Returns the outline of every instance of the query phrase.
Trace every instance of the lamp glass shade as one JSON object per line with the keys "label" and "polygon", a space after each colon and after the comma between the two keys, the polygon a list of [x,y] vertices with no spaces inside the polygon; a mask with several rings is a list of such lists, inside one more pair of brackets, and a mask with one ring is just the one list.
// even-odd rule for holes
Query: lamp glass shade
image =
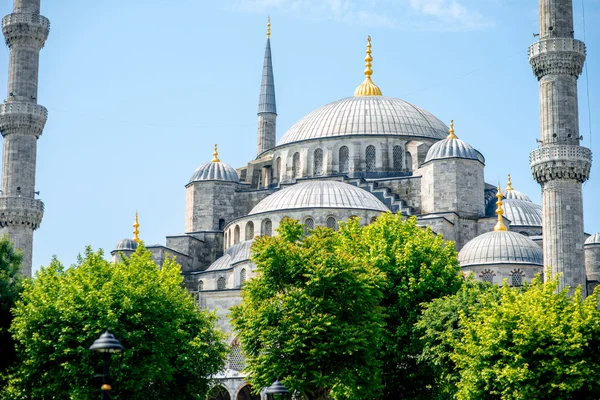
{"label": "lamp glass shade", "polygon": [[100,336],[90,347],[90,350],[99,352],[104,353],[116,353],[121,352],[124,348],[117,338],[116,340],[114,335],[107,330],[107,331]]}

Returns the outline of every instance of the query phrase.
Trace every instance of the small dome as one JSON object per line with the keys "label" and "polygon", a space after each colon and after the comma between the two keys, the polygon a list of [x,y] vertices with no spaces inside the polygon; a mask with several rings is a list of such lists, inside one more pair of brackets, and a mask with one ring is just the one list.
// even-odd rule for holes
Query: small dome
{"label": "small dome", "polygon": [[530,198],[525,194],[519,191],[512,189],[507,189],[502,192],[503,196],[508,200],[521,200],[529,202],[532,202]]}
{"label": "small dome", "polygon": [[540,246],[527,237],[518,233],[509,231],[491,231],[483,234],[466,243],[458,255],[458,260],[461,267],[491,264],[529,264],[543,266],[543,252]]}
{"label": "small dome", "polygon": [[134,251],[137,249],[138,245],[133,239],[126,238],[119,241],[116,246],[115,250],[118,251]]}
{"label": "small dome", "polygon": [[425,163],[435,160],[450,158],[460,158],[477,160],[483,162],[482,158],[474,148],[463,140],[456,138],[447,138],[432,145],[426,156]]}
{"label": "small dome", "polygon": [[[504,205],[505,217],[511,221],[511,226],[529,226],[542,227],[542,207],[528,200],[516,199],[505,199],[503,202]],[[516,191],[512,190],[509,193]]]}
{"label": "small dome", "polygon": [[230,269],[236,264],[250,259],[250,250],[253,240],[247,240],[236,244],[230,247],[226,250],[224,255],[211,264],[205,271],[213,271]]}
{"label": "small dome", "polygon": [[216,180],[221,181],[240,182],[236,171],[230,166],[222,162],[210,162],[202,165],[197,169],[195,171],[190,179],[190,183],[196,181],[203,181]]}
{"label": "small dome", "polygon": [[585,241],[585,245],[593,245],[600,244],[600,233],[596,233],[592,235]]}
{"label": "small dome", "polygon": [[441,139],[447,136],[448,127],[429,112],[403,100],[387,96],[355,96],[342,99],[328,104],[313,111],[301,119],[287,131],[279,141],[278,146],[305,140],[338,137],[352,135],[383,135],[407,137],[419,137],[435,139]]}
{"label": "small dome", "polygon": [[352,185],[336,181],[309,181],[296,184],[285,188],[267,197],[258,203],[251,211],[248,215],[252,215],[267,212],[294,209],[319,208],[348,209],[364,209],[384,212],[389,210],[386,206],[371,193]]}

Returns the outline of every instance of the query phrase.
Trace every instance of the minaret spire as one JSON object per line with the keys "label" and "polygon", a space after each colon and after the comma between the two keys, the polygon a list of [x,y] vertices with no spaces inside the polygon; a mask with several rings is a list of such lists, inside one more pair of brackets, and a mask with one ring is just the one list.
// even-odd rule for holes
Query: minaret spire
{"label": "minaret spire", "polygon": [[37,140],[41,135],[47,119],[47,109],[37,103],[38,87],[39,53],[48,36],[50,23],[48,19],[40,15],[40,0],[15,0],[13,12],[2,19],[2,28],[10,53],[7,98],[0,106],[0,132],[4,138],[4,149],[2,165],[2,192],[0,196],[0,236],[8,235],[15,248],[23,250],[22,275],[31,276],[32,262],[33,232],[39,227],[43,216],[44,204],[35,198],[36,190],[35,184]]}
{"label": "minaret spire", "polygon": [[[580,145],[577,96],[577,80],[582,71],[586,52],[584,43],[573,38],[573,23],[572,0],[539,0],[539,41],[529,47],[529,60],[540,86],[540,126],[541,146],[530,153],[530,165],[534,179],[542,186],[543,242],[544,264],[551,267],[552,276],[560,273],[559,290],[568,286],[572,290],[581,284],[585,293],[586,277],[583,245],[584,241],[582,183],[588,179],[591,166],[591,151]],[[550,278],[549,274],[544,274],[544,278]]]}
{"label": "minaret spire", "polygon": [[273,69],[272,63],[270,42],[271,32],[270,16],[267,25],[267,36],[260,93],[259,97],[258,116],[258,133],[257,154],[260,154],[269,149],[275,147],[276,131],[276,119],[277,115]]}
{"label": "minaret spire", "polygon": [[498,184],[496,198],[497,196],[497,204],[496,202],[497,207],[496,212],[498,219],[497,223],[494,228],[494,231],[507,231],[507,229],[503,222],[503,216],[504,212],[502,206],[503,205],[502,198],[503,197],[501,189],[500,184]]}
{"label": "minaret spire", "polygon": [[140,242],[139,235],[139,226],[140,226],[138,217],[138,213],[136,210],[135,221],[133,225],[134,230],[133,231],[134,236],[133,239],[134,242],[138,243]]}

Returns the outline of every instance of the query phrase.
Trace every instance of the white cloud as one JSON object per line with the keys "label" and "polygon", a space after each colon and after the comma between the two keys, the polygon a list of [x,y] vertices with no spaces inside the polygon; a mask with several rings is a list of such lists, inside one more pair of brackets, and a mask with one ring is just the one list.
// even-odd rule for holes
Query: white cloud
{"label": "white cloud", "polygon": [[236,11],[261,13],[278,12],[289,12],[305,18],[320,20],[325,19],[331,19],[350,24],[355,24],[372,27],[402,28],[413,30],[453,31],[460,30],[477,30],[492,25],[492,21],[470,6],[465,5],[465,1],[480,5],[483,3],[472,0],[230,0],[233,7]]}

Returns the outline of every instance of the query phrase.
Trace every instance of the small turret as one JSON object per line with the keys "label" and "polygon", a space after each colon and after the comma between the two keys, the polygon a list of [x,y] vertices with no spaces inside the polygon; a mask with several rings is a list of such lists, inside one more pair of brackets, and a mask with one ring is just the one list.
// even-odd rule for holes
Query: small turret
{"label": "small turret", "polygon": [[133,238],[126,238],[121,240],[116,244],[115,249],[111,251],[112,261],[116,262],[120,261],[120,253],[128,257],[137,250],[138,244],[140,242],[139,235],[139,226],[138,212],[136,212],[135,220],[133,226]]}

